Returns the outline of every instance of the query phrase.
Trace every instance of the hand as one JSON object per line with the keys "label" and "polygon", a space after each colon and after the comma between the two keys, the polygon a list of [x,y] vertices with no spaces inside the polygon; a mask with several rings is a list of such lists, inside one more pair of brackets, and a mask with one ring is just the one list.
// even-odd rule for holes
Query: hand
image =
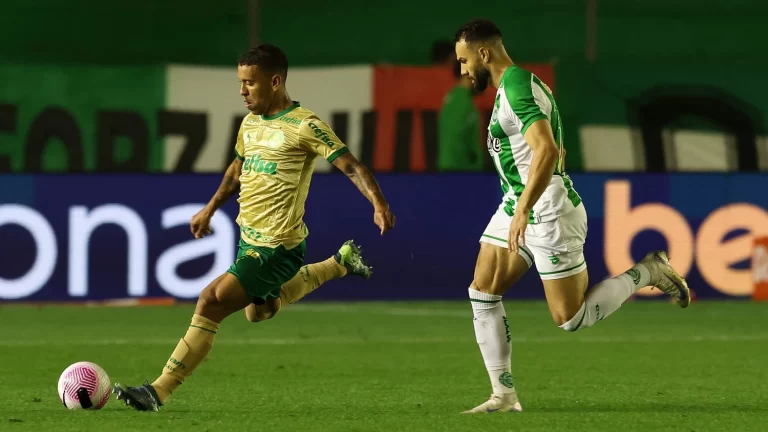
{"label": "hand", "polygon": [[376,210],[374,214],[374,222],[381,230],[381,235],[382,235],[394,227],[396,219],[389,209],[383,209],[379,210]]}
{"label": "hand", "polygon": [[527,219],[528,212],[516,211],[510,224],[508,242],[508,248],[510,253],[519,253],[519,249],[520,245],[525,246],[525,233],[528,223],[528,217]]}
{"label": "hand", "polygon": [[210,224],[211,219],[213,215],[206,207],[202,210],[194,215],[191,221],[190,225],[191,231],[195,238],[200,238],[211,233]]}

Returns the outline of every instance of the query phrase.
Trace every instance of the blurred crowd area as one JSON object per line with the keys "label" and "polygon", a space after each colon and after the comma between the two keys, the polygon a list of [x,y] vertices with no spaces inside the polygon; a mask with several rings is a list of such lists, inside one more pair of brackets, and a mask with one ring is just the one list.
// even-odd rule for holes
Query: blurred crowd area
{"label": "blurred crowd area", "polygon": [[756,0],[721,2],[710,0],[544,0],[536,2],[485,1],[482,5],[455,1],[392,2],[362,5],[348,0],[320,3],[301,0],[289,4],[259,0],[179,1],[113,3],[90,0],[76,2],[11,0],[3,3],[0,26],[0,43],[0,172],[146,172],[220,172],[228,158],[238,104],[233,67],[239,54],[250,45],[274,42],[287,52],[292,72],[287,86],[292,95],[327,119],[356,153],[378,172],[493,171],[485,150],[485,131],[493,97],[492,88],[479,95],[458,75],[452,48],[454,31],[467,20],[483,16],[497,22],[513,60],[534,70],[554,91],[562,115],[569,172],[758,171],[768,169],[768,88],[763,79],[768,71],[768,60],[759,47],[768,13],[768,3]]}

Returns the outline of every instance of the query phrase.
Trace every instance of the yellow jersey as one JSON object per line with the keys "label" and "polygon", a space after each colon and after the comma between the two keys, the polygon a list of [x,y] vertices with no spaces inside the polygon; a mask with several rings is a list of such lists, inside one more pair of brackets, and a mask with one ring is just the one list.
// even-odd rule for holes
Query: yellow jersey
{"label": "yellow jersey", "polygon": [[249,114],[244,118],[239,131],[235,148],[237,157],[243,161],[240,177],[240,189],[238,201],[240,209],[236,222],[240,227],[242,240],[256,246],[277,247],[281,245],[290,250],[303,241],[309,233],[303,220],[305,206],[316,157],[321,156],[330,162],[349,151],[328,125],[309,110],[295,102],[291,107],[278,114],[271,116]]}

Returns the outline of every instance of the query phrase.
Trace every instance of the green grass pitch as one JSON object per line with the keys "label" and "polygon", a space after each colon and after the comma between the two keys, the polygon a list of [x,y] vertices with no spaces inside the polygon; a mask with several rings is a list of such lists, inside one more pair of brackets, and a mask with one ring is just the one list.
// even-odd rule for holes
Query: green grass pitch
{"label": "green grass pitch", "polygon": [[156,377],[190,321],[193,306],[118,308],[0,306],[0,431],[580,431],[765,431],[768,418],[768,303],[698,301],[685,311],[663,301],[632,302],[594,327],[571,335],[553,325],[544,302],[505,302],[513,338],[513,375],[525,412],[464,417],[458,413],[484,401],[491,390],[474,335],[469,302],[363,303],[305,303],[287,307],[268,323],[251,324],[239,313],[224,322],[209,359],[193,374],[159,413],[134,412],[113,397],[102,411],[67,411],[56,396],[56,381],[65,367],[79,360],[93,361],[106,369],[112,380],[132,385]]}

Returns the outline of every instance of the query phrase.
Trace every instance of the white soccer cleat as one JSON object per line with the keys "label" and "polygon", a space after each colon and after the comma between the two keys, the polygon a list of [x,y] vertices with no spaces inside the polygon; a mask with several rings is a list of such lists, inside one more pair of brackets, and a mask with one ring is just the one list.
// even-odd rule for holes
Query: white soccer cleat
{"label": "white soccer cleat", "polygon": [[655,251],[648,254],[639,262],[648,268],[651,274],[651,282],[652,286],[659,289],[673,298],[679,307],[684,308],[689,306],[691,299],[690,290],[685,279],[681,276],[673,269],[665,252],[663,251]]}
{"label": "white soccer cleat", "polygon": [[461,414],[480,414],[500,412],[522,412],[522,407],[515,392],[510,394],[498,395],[491,395],[490,399],[482,404],[470,410],[464,412]]}

